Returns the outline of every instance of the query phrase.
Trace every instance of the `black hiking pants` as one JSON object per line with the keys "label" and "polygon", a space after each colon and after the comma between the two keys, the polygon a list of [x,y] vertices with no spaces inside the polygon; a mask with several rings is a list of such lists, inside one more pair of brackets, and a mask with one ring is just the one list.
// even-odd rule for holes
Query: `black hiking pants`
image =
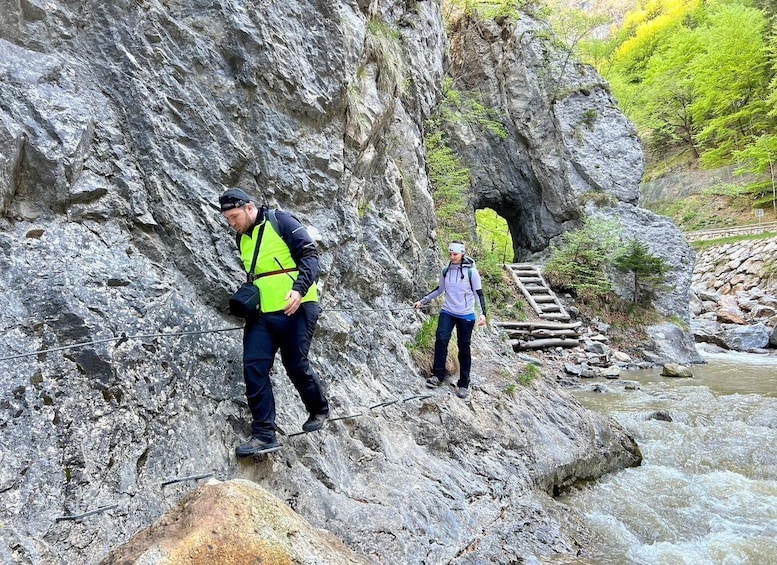
{"label": "black hiking pants", "polygon": [[458,357],[460,372],[457,386],[461,388],[468,388],[470,383],[471,355],[471,337],[475,324],[475,320],[468,320],[453,316],[442,310],[439,315],[436,333],[435,350],[433,369],[434,374],[440,381],[444,380],[446,372],[447,349],[455,326],[457,333]]}
{"label": "black hiking pants", "polygon": [[252,414],[252,434],[266,442],[275,438],[275,404],[270,375],[276,353],[280,349],[282,362],[289,378],[296,389],[309,414],[328,413],[329,409],[319,377],[310,367],[308,356],[312,338],[320,312],[318,302],[304,302],[293,316],[288,316],[282,312],[267,313],[246,321],[243,339],[243,367],[247,401]]}

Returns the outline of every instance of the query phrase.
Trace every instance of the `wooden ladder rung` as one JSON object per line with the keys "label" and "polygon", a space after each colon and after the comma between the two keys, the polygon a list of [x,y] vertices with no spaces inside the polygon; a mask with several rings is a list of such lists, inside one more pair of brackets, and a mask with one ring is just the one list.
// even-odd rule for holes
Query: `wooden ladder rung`
{"label": "wooden ladder rung", "polygon": [[551,320],[561,320],[568,321],[570,318],[569,314],[565,313],[543,313],[538,315],[544,319]]}
{"label": "wooden ladder rung", "polygon": [[551,291],[548,287],[544,286],[528,285],[524,285],[524,288],[528,291],[533,293],[537,293],[541,292],[544,294],[549,294],[552,292]]}

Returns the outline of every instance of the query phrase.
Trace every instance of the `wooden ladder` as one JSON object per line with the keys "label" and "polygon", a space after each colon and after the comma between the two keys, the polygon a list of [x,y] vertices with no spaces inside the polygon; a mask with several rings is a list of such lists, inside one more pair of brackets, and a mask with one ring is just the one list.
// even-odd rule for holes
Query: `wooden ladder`
{"label": "wooden ladder", "polygon": [[504,264],[505,269],[509,272],[527,301],[539,317],[545,320],[569,321],[571,318],[555,294],[546,283],[537,265],[525,263]]}

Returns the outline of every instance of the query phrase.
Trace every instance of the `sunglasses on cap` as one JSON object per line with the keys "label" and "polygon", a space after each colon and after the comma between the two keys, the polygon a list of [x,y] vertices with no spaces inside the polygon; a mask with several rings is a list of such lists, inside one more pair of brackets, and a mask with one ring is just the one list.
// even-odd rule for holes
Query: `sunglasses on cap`
{"label": "sunglasses on cap", "polygon": [[250,202],[240,199],[235,199],[227,198],[220,201],[220,208],[222,212],[242,207]]}

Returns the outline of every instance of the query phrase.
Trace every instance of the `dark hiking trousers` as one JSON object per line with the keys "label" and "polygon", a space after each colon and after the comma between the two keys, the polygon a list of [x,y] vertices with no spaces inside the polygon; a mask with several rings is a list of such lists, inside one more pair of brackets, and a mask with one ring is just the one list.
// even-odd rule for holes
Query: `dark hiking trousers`
{"label": "dark hiking trousers", "polygon": [[320,310],[317,302],[304,302],[293,316],[288,316],[282,312],[262,314],[255,319],[246,320],[243,341],[243,365],[247,401],[252,414],[252,432],[254,436],[266,441],[274,439],[276,414],[270,374],[276,352],[280,349],[282,362],[291,381],[310,414],[328,413],[329,409],[319,378],[309,365],[308,354]]}
{"label": "dark hiking trousers", "polygon": [[444,380],[446,372],[445,367],[447,356],[447,351],[454,326],[457,331],[458,357],[460,372],[457,386],[461,388],[469,388],[470,380],[471,358],[471,337],[475,324],[475,320],[467,320],[453,316],[442,310],[439,315],[436,333],[435,350],[433,369],[434,374],[440,381]]}

